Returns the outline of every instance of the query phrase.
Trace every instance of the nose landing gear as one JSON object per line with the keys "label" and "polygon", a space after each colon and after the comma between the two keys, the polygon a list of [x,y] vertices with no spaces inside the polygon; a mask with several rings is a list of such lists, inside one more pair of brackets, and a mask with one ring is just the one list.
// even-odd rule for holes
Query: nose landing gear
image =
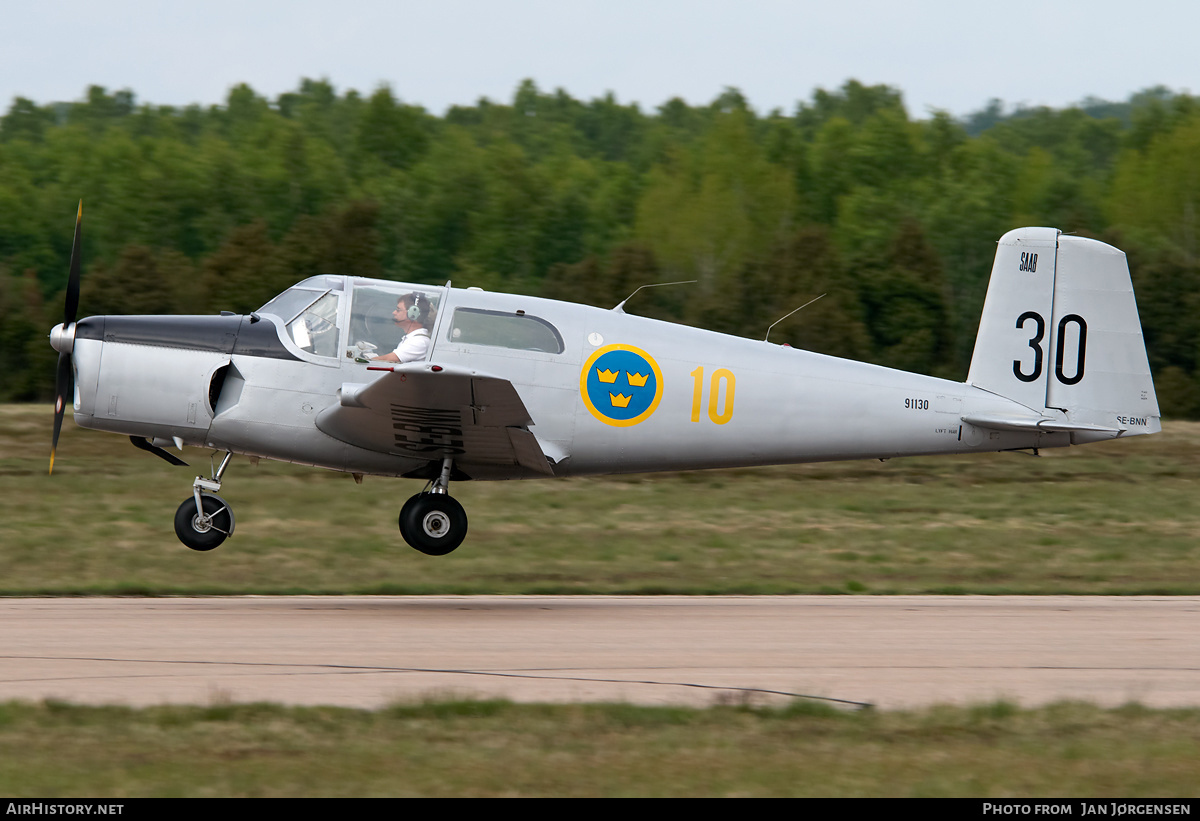
{"label": "nose landing gear", "polygon": [[226,502],[214,493],[220,489],[222,477],[233,454],[227,452],[220,465],[214,472],[212,480],[197,477],[193,484],[193,496],[185,500],[177,510],[174,521],[175,531],[181,542],[191,550],[208,551],[214,549],[233,533],[235,522],[232,510]]}
{"label": "nose landing gear", "polygon": [[442,472],[429,489],[408,499],[399,514],[399,527],[404,540],[415,549],[428,555],[439,556],[449,554],[462,543],[467,531],[467,516],[461,504],[448,495],[448,486],[453,460],[448,457],[443,460]]}

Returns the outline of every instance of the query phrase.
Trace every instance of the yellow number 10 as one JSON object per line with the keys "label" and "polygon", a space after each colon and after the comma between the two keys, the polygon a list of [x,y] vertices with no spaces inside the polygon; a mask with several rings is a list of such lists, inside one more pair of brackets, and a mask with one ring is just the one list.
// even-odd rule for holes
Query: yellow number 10
{"label": "yellow number 10", "polygon": [[[713,423],[721,425],[730,421],[733,411],[736,380],[732,372],[721,367],[712,373],[709,391],[708,408],[708,417]],[[690,373],[694,380],[693,399],[691,411],[691,422],[699,422],[701,409],[704,378],[704,369],[702,365]],[[725,382],[724,404],[721,403],[721,381]]]}

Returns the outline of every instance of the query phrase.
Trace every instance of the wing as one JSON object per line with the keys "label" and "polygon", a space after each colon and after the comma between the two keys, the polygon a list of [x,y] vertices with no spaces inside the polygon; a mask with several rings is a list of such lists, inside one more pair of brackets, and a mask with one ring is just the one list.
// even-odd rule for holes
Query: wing
{"label": "wing", "polygon": [[339,393],[339,402],[318,414],[315,425],[324,433],[358,447],[399,456],[438,461],[447,456],[454,457],[456,466],[469,473],[471,464],[496,469],[512,468],[513,475],[553,474],[553,464],[528,428],[533,422],[514,386],[507,380],[461,367],[420,362],[397,365],[376,381],[367,384],[344,383]]}

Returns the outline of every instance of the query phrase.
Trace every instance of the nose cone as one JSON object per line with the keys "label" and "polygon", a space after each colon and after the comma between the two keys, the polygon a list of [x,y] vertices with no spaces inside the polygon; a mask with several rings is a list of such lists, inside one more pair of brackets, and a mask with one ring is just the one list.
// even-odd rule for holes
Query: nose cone
{"label": "nose cone", "polygon": [[72,353],[76,327],[74,322],[69,325],[61,324],[55,326],[50,333],[50,342],[53,348],[60,353]]}

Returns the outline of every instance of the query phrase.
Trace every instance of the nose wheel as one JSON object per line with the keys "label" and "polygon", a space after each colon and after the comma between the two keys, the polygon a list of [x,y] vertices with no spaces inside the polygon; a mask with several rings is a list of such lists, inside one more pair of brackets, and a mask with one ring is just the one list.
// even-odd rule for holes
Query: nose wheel
{"label": "nose wheel", "polygon": [[200,496],[202,509],[198,507],[194,498],[186,499],[177,510],[174,521],[175,531],[181,542],[189,548],[198,551],[208,551],[217,547],[232,533],[234,524],[233,514],[227,503],[220,497],[213,494],[204,494]]}
{"label": "nose wheel", "polygon": [[235,522],[232,510],[224,499],[216,495],[216,491],[220,490],[222,478],[233,454],[227,452],[219,467],[213,471],[213,479],[197,477],[193,484],[193,494],[180,505],[175,515],[174,525],[177,536],[184,545],[196,551],[209,551],[223,543],[233,533]]}
{"label": "nose wheel", "polygon": [[464,540],[467,530],[467,516],[461,504],[448,495],[448,486],[452,463],[452,459],[446,458],[443,463],[441,474],[429,490],[412,496],[403,506],[399,516],[399,527],[404,540],[415,549],[427,555],[442,556],[454,551]]}

